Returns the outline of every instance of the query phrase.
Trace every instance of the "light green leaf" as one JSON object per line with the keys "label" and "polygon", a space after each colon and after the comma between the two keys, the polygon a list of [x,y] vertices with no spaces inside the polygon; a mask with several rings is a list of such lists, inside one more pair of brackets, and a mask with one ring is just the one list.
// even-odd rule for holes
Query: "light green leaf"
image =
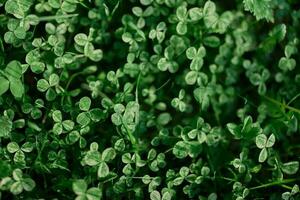
{"label": "light green leaf", "polygon": [[107,162],[101,162],[99,166],[97,174],[98,174],[98,177],[103,178],[107,176],[108,176],[109,172],[109,168],[107,164],[105,163]]}
{"label": "light green leaf", "polygon": [[5,78],[1,76],[0,77],[0,96],[4,94],[9,88],[9,81]]}
{"label": "light green leaf", "polygon": [[14,153],[19,150],[19,145],[15,142],[10,142],[7,146],[7,148],[8,152],[13,153]]}
{"label": "light green leaf", "polygon": [[260,134],[256,136],[256,146],[261,149],[262,149],[266,147],[267,140],[267,136],[263,134]]}
{"label": "light green leaf", "polygon": [[20,62],[15,60],[14,60],[10,62],[9,62],[6,67],[5,70],[6,74],[10,77],[14,78],[15,79],[20,79],[22,75],[22,67]]}
{"label": "light green leaf", "polygon": [[264,19],[265,19],[272,22],[274,20],[272,6],[273,2],[270,0],[244,0],[243,2],[246,11],[251,11],[249,12],[253,13],[257,20]]}
{"label": "light green leaf", "polygon": [[290,162],[289,162],[282,164],[281,168],[283,172],[289,175],[291,175],[296,174],[299,169],[299,162],[297,161],[292,161]]}
{"label": "light green leaf", "polygon": [[271,134],[268,139],[266,143],[266,147],[268,148],[272,147],[275,143],[275,135],[273,134]]}
{"label": "light green leaf", "polygon": [[49,81],[47,81],[44,79],[40,79],[37,83],[37,89],[42,92],[44,92],[48,90],[50,86],[48,82]]}
{"label": "light green leaf", "polygon": [[150,195],[150,199],[153,200],[161,200],[161,196],[159,192],[156,190],[155,190],[151,192]]}
{"label": "light green leaf", "polygon": [[93,187],[89,189],[86,191],[86,196],[88,200],[101,200],[102,198],[102,190],[98,189],[100,188]]}
{"label": "light green leaf", "polygon": [[80,195],[86,194],[85,193],[87,189],[87,182],[86,184],[85,180],[78,180],[74,182],[73,181],[72,188],[75,193],[75,194]]}
{"label": "light green leaf", "polygon": [[267,157],[268,157],[268,153],[266,148],[264,148],[260,151],[259,158],[259,162],[261,162],[261,163],[266,161]]}
{"label": "light green leaf", "polygon": [[74,38],[74,39],[76,43],[77,44],[81,46],[85,46],[89,41],[87,35],[83,33],[81,33],[77,34]]}
{"label": "light green leaf", "polygon": [[23,187],[25,191],[32,191],[35,187],[36,185],[34,181],[30,178],[26,178],[22,180],[22,187]]}
{"label": "light green leaf", "polygon": [[25,90],[24,92],[24,86],[20,79],[16,79],[11,77],[9,77],[10,86],[10,90],[14,97],[17,98],[21,98],[24,94]]}
{"label": "light green leaf", "polygon": [[84,111],[88,111],[90,109],[91,103],[91,99],[88,97],[82,97],[79,102],[79,106],[80,110]]}
{"label": "light green leaf", "polygon": [[110,147],[110,148],[105,149],[102,153],[102,160],[106,162],[108,162],[114,159],[116,155],[116,153],[114,149]]}

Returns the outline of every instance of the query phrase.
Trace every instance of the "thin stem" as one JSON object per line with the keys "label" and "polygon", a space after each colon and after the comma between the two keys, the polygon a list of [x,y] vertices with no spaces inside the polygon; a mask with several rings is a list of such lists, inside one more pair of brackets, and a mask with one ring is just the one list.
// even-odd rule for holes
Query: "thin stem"
{"label": "thin stem", "polygon": [[231,178],[225,177],[221,177],[223,176],[219,177],[215,177],[217,178],[229,181],[236,182],[236,180]]}
{"label": "thin stem", "polygon": [[296,108],[286,105],[272,98],[265,96],[263,96],[264,98],[273,103],[279,106],[282,106],[284,108],[297,113],[300,114],[300,110]]}
{"label": "thin stem", "polygon": [[60,19],[65,19],[78,16],[78,14],[65,14],[67,15],[53,16],[42,16],[37,19],[40,21],[48,21]]}
{"label": "thin stem", "polygon": [[250,190],[254,190],[264,188],[273,186],[277,185],[281,185],[281,186],[287,183],[289,183],[297,181],[299,179],[284,179],[286,180],[278,181],[277,181],[269,183],[264,184],[250,188],[248,189]]}
{"label": "thin stem", "polygon": [[299,97],[300,97],[300,93],[299,93],[291,99],[287,104],[288,105],[289,105]]}

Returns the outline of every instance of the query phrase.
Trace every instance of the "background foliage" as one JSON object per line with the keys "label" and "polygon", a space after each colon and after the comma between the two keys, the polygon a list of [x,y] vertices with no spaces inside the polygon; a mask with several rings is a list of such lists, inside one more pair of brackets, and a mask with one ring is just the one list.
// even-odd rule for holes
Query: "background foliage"
{"label": "background foliage", "polygon": [[299,199],[299,166],[300,140],[298,123],[300,115],[299,104],[300,71],[296,64],[300,61],[298,56],[300,21],[300,3],[296,0],[234,0],[228,1],[184,0],[0,0],[0,199],[73,199],[82,200],[119,199],[147,199],[156,200],[189,199],[211,200],[222,199],[281,199],[288,200]]}

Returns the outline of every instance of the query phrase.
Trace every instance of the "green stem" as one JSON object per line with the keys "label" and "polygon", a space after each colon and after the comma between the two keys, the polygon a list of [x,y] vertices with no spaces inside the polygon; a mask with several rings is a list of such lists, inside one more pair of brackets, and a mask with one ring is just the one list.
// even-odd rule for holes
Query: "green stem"
{"label": "green stem", "polygon": [[289,105],[299,97],[300,97],[300,93],[299,93],[291,99],[287,104],[288,105]]}
{"label": "green stem", "polygon": [[65,14],[67,15],[53,16],[42,16],[37,19],[40,21],[48,21],[60,19],[64,19],[78,16],[78,14]]}
{"label": "green stem", "polygon": [[283,184],[294,182],[298,180],[299,179],[284,179],[286,180],[278,181],[277,181],[269,183],[264,184],[250,188],[248,189],[250,190],[254,190],[264,188],[273,186],[278,185],[285,185]]}
{"label": "green stem", "polygon": [[263,96],[264,98],[273,103],[284,108],[294,112],[300,114],[300,110],[296,108],[286,105],[272,98],[265,96]]}

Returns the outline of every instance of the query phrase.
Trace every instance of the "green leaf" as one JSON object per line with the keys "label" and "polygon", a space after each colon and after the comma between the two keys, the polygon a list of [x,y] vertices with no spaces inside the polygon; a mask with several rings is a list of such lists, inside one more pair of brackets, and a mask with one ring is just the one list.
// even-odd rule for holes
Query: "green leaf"
{"label": "green leaf", "polygon": [[76,1],[63,1],[61,5],[62,12],[63,11],[69,13],[74,12],[76,9],[77,8]]}
{"label": "green leaf", "polygon": [[13,176],[14,180],[19,181],[21,181],[23,177],[23,173],[22,170],[17,168],[17,170],[16,168],[13,172]]}
{"label": "green leaf", "polygon": [[21,150],[24,152],[28,153],[32,151],[34,147],[32,143],[30,142],[26,142],[21,146]]}
{"label": "green leaf", "polygon": [[26,13],[29,9],[33,3],[33,0],[8,0],[5,5],[5,10],[6,12],[14,15],[15,17],[20,19],[25,17]]}
{"label": "green leaf", "polygon": [[216,8],[215,3],[211,1],[207,1],[204,6],[203,11],[204,15],[208,16],[209,15],[214,14],[216,12]]}
{"label": "green leaf", "polygon": [[171,193],[167,191],[163,193],[162,200],[171,200],[172,198]]}
{"label": "green leaf", "polygon": [[108,176],[109,172],[109,168],[107,164],[105,163],[107,162],[101,162],[99,166],[98,171],[97,173],[99,178],[103,178],[107,176]]}
{"label": "green leaf", "polygon": [[56,110],[52,113],[52,117],[55,123],[56,122],[61,122],[62,120],[62,115],[61,111],[57,110]]}
{"label": "green leaf", "polygon": [[202,9],[198,8],[192,8],[190,9],[189,9],[188,13],[190,18],[191,18],[192,21],[197,21],[203,18],[203,13]]}
{"label": "green leaf", "polygon": [[60,78],[59,77],[57,74],[51,74],[49,78],[49,85],[52,87],[58,85],[59,83]]}
{"label": "green leaf", "polygon": [[9,121],[9,118],[5,116],[0,116],[0,138],[2,137],[6,138],[10,136],[10,132],[12,131],[12,127],[13,125],[11,121],[10,119]]}
{"label": "green leaf", "polygon": [[80,110],[85,111],[89,111],[91,104],[91,99],[88,97],[85,97],[81,98],[79,102],[79,106]]}
{"label": "green leaf", "polygon": [[173,153],[177,158],[182,159],[186,157],[187,157],[189,151],[188,146],[182,141],[180,141],[176,143],[173,149]]}
{"label": "green leaf", "polygon": [[177,18],[181,21],[185,21],[187,16],[187,8],[185,6],[181,6],[177,8],[176,13]]}
{"label": "green leaf", "polygon": [[42,92],[44,92],[48,90],[50,86],[48,82],[49,81],[47,81],[44,79],[40,79],[37,83],[37,89]]}
{"label": "green leaf", "polygon": [[30,178],[26,178],[22,180],[22,187],[23,187],[25,191],[32,191],[35,187],[36,185],[34,181]]}
{"label": "green leaf", "polygon": [[253,13],[257,20],[264,19],[265,19],[268,21],[274,21],[272,6],[272,3],[274,3],[270,0],[245,0],[243,1],[245,10],[250,12]]}
{"label": "green leaf", "polygon": [[268,148],[272,147],[275,143],[275,135],[273,134],[271,134],[268,139],[266,143],[266,147]]}
{"label": "green leaf", "polygon": [[263,134],[259,134],[261,135],[256,136],[256,146],[261,149],[265,148],[266,146],[267,140],[267,136]]}
{"label": "green leaf", "polygon": [[32,71],[33,72],[37,74],[38,74],[42,73],[45,69],[45,64],[41,62],[33,62],[30,66],[30,67]]}
{"label": "green leaf", "polygon": [[73,144],[79,140],[80,136],[79,132],[77,131],[73,131],[69,133],[68,136],[68,141],[71,143],[69,144]]}
{"label": "green leaf", "polygon": [[89,124],[91,120],[90,119],[88,113],[84,112],[81,113],[77,116],[76,121],[78,123],[82,126],[85,126]]}
{"label": "green leaf", "polygon": [[208,36],[210,37],[205,37],[203,41],[205,45],[211,47],[215,48],[219,46],[221,42],[219,38],[215,36]]}
{"label": "green leaf", "polygon": [[120,126],[122,123],[122,115],[118,114],[119,113],[115,113],[111,115],[111,120],[113,123],[114,124],[117,126]]}
{"label": "green leaf", "polygon": [[85,193],[87,189],[87,182],[86,184],[85,180],[76,180],[74,183],[73,181],[72,188],[75,193],[75,194],[80,195],[86,194]]}
{"label": "green leaf", "polygon": [[259,160],[258,158],[259,162],[263,163],[261,162],[265,162],[268,156],[268,153],[266,148],[263,148],[260,152],[259,156]]}
{"label": "green leaf", "polygon": [[125,150],[126,146],[124,139],[120,139],[116,141],[114,145],[114,147],[116,150],[121,152]]}
{"label": "green leaf", "polygon": [[20,79],[16,79],[11,77],[9,77],[10,86],[10,90],[14,97],[17,98],[21,98],[24,94],[25,90],[24,92],[24,86]]}
{"label": "green leaf", "polygon": [[187,32],[187,24],[184,22],[179,22],[176,27],[176,30],[179,35],[185,35]]}
{"label": "green leaf", "polygon": [[22,183],[18,181],[18,182],[13,183],[10,188],[10,192],[15,195],[17,195],[23,192],[23,190]]}
{"label": "green leaf", "polygon": [[155,190],[151,192],[150,195],[150,199],[153,200],[161,200],[161,196],[159,192]]}
{"label": "green leaf", "polygon": [[291,58],[287,58],[283,57],[279,60],[279,65],[278,63],[279,68],[283,70],[284,71],[291,71],[296,67],[296,63],[295,59]]}
{"label": "green leaf", "polygon": [[93,187],[89,189],[86,191],[86,196],[88,200],[101,200],[102,198],[102,190],[98,189],[100,188]]}
{"label": "green leaf", "polygon": [[19,39],[25,39],[26,37],[26,29],[24,27],[18,26],[20,27],[17,27],[14,31],[15,36]]}
{"label": "green leaf", "polygon": [[20,79],[22,76],[22,67],[20,62],[15,60],[14,60],[10,62],[9,62],[6,67],[5,70],[6,74],[10,77],[9,78],[11,77],[15,79]]}
{"label": "green leaf", "polygon": [[95,51],[94,49],[88,57],[93,61],[96,62],[100,61],[103,57],[103,51],[100,49],[96,49]]}
{"label": "green leaf", "polygon": [[195,58],[197,54],[197,51],[195,47],[190,47],[186,50],[186,54],[187,58],[191,60]]}
{"label": "green leaf", "polygon": [[141,4],[145,6],[146,6],[150,5],[153,1],[154,0],[140,0]]}
{"label": "green leaf", "polygon": [[185,79],[186,83],[189,85],[194,85],[196,83],[198,75],[198,72],[194,71],[190,71],[186,74]]}
{"label": "green leaf", "polygon": [[64,120],[62,123],[62,125],[64,129],[64,130],[69,131],[73,130],[75,123],[71,120]]}
{"label": "green leaf", "polygon": [[281,168],[283,172],[289,175],[291,175],[296,174],[299,169],[299,162],[297,161],[292,161],[290,162],[289,162],[282,164]]}
{"label": "green leaf", "polygon": [[19,149],[19,145],[15,142],[10,142],[7,146],[7,148],[8,152],[13,153],[17,152]]}
{"label": "green leaf", "polygon": [[0,96],[4,94],[9,88],[9,81],[5,78],[1,76],[0,77]]}
{"label": "green leaf", "polygon": [[74,37],[75,43],[81,46],[85,46],[89,41],[87,35],[83,33],[80,33],[78,34]]}
{"label": "green leaf", "polygon": [[110,147],[110,148],[105,149],[102,153],[102,160],[106,162],[108,162],[112,160],[116,157],[116,153],[114,149]]}

